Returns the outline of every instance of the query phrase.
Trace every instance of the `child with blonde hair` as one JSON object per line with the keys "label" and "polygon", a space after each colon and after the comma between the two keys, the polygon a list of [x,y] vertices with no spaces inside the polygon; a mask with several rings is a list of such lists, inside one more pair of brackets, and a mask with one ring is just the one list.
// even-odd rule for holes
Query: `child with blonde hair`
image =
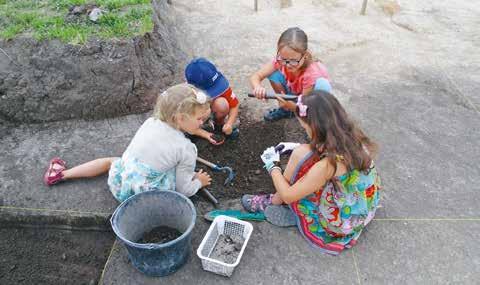
{"label": "child with blonde hair", "polygon": [[[310,139],[310,144],[283,143],[265,150],[261,157],[271,177],[276,191],[275,194],[257,195],[245,195],[242,199],[243,206],[250,212],[263,212],[268,221],[279,226],[291,226],[296,225],[307,241],[322,252],[334,255],[355,245],[365,226],[373,219],[378,205],[380,181],[373,160],[376,145],[364,133],[359,127],[354,124],[336,98],[329,93],[314,90],[309,96],[299,96],[295,113],[301,125]],[[284,172],[279,165],[280,153],[294,149]],[[283,206],[285,202],[289,207]]]}
{"label": "child with blonde hair", "polygon": [[[253,90],[252,92],[258,99],[264,99],[266,95],[266,89],[260,84],[264,79],[268,78],[273,89],[278,94],[307,95],[313,90],[322,90],[327,92],[331,92],[331,87],[326,67],[319,61],[314,59],[308,47],[308,38],[305,32],[296,26],[283,31],[277,43],[277,54],[275,58],[264,65],[250,77],[250,82]],[[275,121],[284,118],[293,118],[295,109],[295,103],[286,101],[279,97],[277,97],[280,107],[269,111],[263,116],[266,121]]]}
{"label": "child with blonde hair", "polygon": [[121,158],[115,157],[101,158],[67,169],[65,162],[59,158],[52,159],[44,176],[44,181],[46,185],[50,186],[62,181],[79,178],[93,177],[109,172],[108,183],[110,190],[116,199],[121,202],[133,195],[141,192],[153,190],[170,190],[177,191],[187,196],[192,196],[202,187],[210,185],[211,177],[201,170],[194,172],[196,163],[197,153],[196,146],[185,137],[184,133],[193,134],[198,130],[210,113],[208,97],[203,92],[188,84],[184,83],[169,88],[158,97],[152,117],[148,118],[138,130]]}

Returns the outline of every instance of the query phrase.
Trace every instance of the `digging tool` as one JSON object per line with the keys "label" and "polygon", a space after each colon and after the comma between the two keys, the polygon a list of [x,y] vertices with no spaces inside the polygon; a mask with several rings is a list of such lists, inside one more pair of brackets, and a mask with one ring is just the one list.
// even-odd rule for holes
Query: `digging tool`
{"label": "digging tool", "polygon": [[260,221],[264,221],[265,220],[265,216],[263,212],[252,213],[243,211],[230,209],[225,209],[227,210],[215,210],[211,211],[204,215],[204,218],[209,221],[213,221],[215,217],[220,216],[218,215],[223,215],[236,218],[242,220]]}
{"label": "digging tool", "polygon": [[[277,94],[269,92],[267,92],[266,95],[265,99],[277,99],[275,96],[275,95],[288,101],[296,101],[298,97],[299,96],[288,94]],[[255,97],[255,95],[251,93],[248,93],[248,96],[251,97]]]}
{"label": "digging tool", "polygon": [[215,208],[217,207],[219,203],[217,199],[206,189],[205,188],[201,188],[198,193],[211,203]]}
{"label": "digging tool", "polygon": [[199,157],[197,157],[197,161],[198,161],[203,164],[204,164],[209,167],[215,172],[222,172],[227,174],[227,178],[225,179],[224,184],[225,185],[229,184],[234,178],[235,176],[235,172],[230,167],[224,166],[223,167],[215,164]]}

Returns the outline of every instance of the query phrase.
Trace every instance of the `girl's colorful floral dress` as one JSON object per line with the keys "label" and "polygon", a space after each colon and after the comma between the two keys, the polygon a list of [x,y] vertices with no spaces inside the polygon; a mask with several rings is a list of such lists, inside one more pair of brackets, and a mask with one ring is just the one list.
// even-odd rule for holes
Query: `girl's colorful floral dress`
{"label": "girl's colorful floral dress", "polygon": [[[296,215],[298,228],[307,241],[322,252],[334,255],[339,254],[344,248],[349,248],[355,244],[363,229],[373,218],[378,204],[380,180],[372,162],[372,166],[366,173],[355,170],[348,172],[343,175],[333,177],[331,181],[327,182],[323,188],[314,193],[309,195],[298,201],[290,204],[290,208]],[[311,152],[305,156],[293,174],[291,181],[292,185],[307,173],[312,166],[325,156]]]}

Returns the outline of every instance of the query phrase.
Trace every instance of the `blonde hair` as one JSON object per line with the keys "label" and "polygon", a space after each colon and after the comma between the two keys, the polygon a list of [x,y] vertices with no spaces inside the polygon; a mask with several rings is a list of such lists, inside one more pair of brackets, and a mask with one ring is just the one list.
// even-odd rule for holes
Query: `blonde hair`
{"label": "blonde hair", "polygon": [[303,65],[299,68],[303,69],[307,67],[310,63],[314,61],[313,57],[308,48],[308,37],[305,32],[301,29],[297,27],[291,27],[284,31],[281,35],[277,43],[277,53],[285,47],[288,47],[296,52],[302,54],[305,58]]}
{"label": "blonde hair", "polygon": [[185,114],[193,116],[197,110],[209,108],[210,104],[207,95],[198,89],[191,85],[186,83],[182,83],[171,87],[158,96],[156,104],[152,116],[153,117],[167,123],[173,127],[178,128],[176,121],[176,116],[180,114]]}

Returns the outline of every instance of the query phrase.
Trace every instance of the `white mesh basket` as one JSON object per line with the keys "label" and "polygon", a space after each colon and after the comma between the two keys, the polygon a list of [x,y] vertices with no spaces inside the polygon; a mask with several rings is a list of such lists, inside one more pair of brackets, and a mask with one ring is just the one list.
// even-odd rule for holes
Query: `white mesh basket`
{"label": "white mesh basket", "polygon": [[[213,272],[217,274],[227,276],[227,277],[231,276],[235,268],[239,263],[243,254],[249,239],[253,230],[253,226],[249,223],[238,219],[221,215],[215,218],[197,250],[197,254],[202,262],[202,266],[204,270]],[[232,236],[241,236],[244,240],[240,251],[234,263],[230,264],[221,261],[210,257],[220,235],[222,234]]]}

